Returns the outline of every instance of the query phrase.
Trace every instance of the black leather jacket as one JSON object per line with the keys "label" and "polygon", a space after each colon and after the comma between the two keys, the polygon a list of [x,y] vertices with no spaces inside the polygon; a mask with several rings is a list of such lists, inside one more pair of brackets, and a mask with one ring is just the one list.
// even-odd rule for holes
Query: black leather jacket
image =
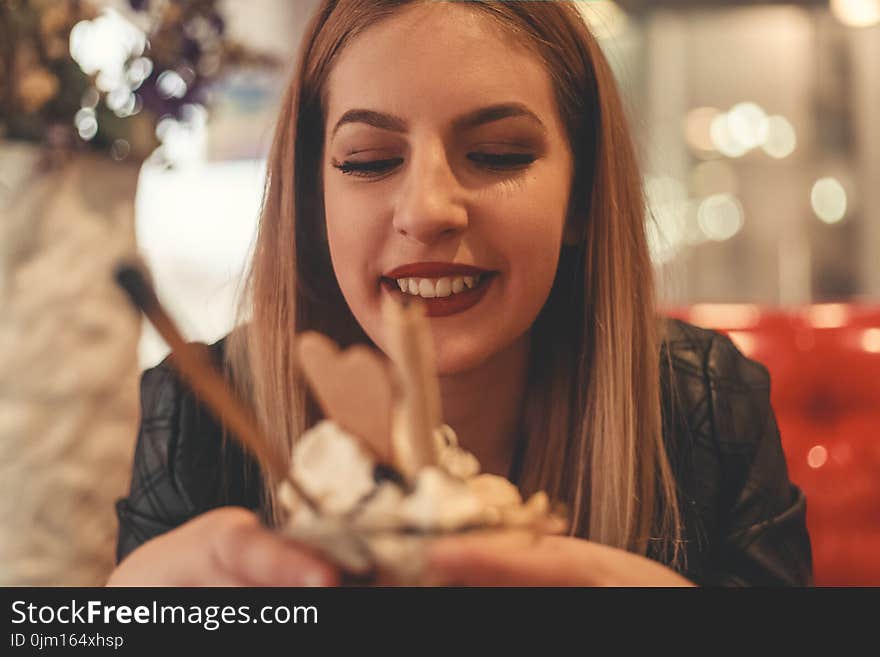
{"label": "black leather jacket", "polygon": [[[769,375],[763,366],[744,357],[726,336],[675,320],[666,320],[667,338],[661,354],[665,442],[679,486],[686,532],[686,563],[681,572],[700,585],[812,585],[811,547],[805,521],[806,501],[801,491],[790,482],[774,414],[769,401]],[[141,383],[142,420],[137,442],[130,495],[118,502],[119,532],[117,556],[119,561],[144,542],[167,531],[208,510],[225,505],[243,506],[259,512],[261,483],[258,468],[232,441],[223,441],[218,425],[181,382],[166,361],[144,372]],[[222,356],[223,340],[210,347],[218,361]]]}

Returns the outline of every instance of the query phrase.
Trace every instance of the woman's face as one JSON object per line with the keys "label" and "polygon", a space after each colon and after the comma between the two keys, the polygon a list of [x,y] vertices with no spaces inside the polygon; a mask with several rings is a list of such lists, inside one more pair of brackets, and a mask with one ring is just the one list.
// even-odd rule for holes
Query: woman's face
{"label": "woman's face", "polygon": [[388,351],[381,309],[383,295],[417,294],[425,298],[440,375],[469,371],[525,336],[548,296],[556,272],[573,173],[572,153],[556,108],[551,80],[540,61],[526,50],[511,44],[484,15],[452,3],[425,3],[409,7],[361,34],[344,50],[330,75],[322,177],[327,229],[332,262],[341,290],[356,319],[377,346]]}

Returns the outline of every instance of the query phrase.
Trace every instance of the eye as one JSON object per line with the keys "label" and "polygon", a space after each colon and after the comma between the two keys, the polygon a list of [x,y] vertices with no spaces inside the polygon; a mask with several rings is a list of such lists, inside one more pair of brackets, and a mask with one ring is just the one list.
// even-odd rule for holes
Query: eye
{"label": "eye", "polygon": [[[496,153],[472,152],[467,155],[469,160],[487,169],[504,171],[525,167],[535,161],[536,157],[529,153]],[[403,162],[403,158],[387,158],[378,160],[366,161],[354,161],[348,160],[341,162],[333,161],[332,166],[344,174],[359,177],[378,177],[389,172]]]}
{"label": "eye", "polygon": [[476,163],[489,169],[498,170],[507,170],[519,168],[527,166],[534,162],[536,158],[533,154],[527,153],[495,153],[473,152],[468,154],[468,159]]}
{"label": "eye", "polygon": [[403,162],[403,158],[390,158],[378,160],[360,162],[348,161],[338,162],[334,160],[332,166],[344,174],[360,177],[376,177],[388,172]]}

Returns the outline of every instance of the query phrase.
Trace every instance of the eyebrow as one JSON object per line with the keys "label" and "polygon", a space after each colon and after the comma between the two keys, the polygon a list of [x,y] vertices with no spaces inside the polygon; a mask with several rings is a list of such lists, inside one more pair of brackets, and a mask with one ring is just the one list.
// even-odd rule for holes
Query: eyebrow
{"label": "eyebrow", "polygon": [[[546,134],[546,128],[535,113],[522,104],[513,102],[497,104],[481,108],[467,113],[453,120],[452,125],[457,130],[470,129],[493,122],[512,117],[525,117],[535,122]],[[349,123],[363,123],[377,128],[394,132],[406,132],[408,128],[407,120],[394,115],[366,109],[354,109],[346,111],[335,125],[331,134],[331,139],[342,126]]]}

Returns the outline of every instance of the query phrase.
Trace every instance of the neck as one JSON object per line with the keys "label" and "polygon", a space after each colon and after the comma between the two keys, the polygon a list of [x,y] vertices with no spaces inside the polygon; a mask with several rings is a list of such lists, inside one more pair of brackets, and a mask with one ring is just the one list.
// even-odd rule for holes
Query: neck
{"label": "neck", "polygon": [[520,411],[526,386],[530,335],[526,333],[509,347],[493,356],[474,370],[440,377],[440,388],[444,419],[455,431],[461,446],[474,454],[479,460],[482,472],[507,476],[511,465],[520,423]]}

